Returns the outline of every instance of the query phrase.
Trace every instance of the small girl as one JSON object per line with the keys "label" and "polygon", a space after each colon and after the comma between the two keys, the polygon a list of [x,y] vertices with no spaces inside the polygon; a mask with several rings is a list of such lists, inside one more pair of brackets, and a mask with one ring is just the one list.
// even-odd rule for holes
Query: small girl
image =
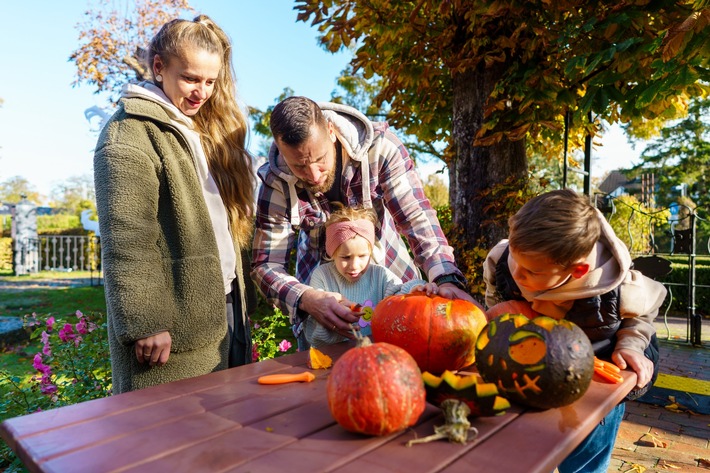
{"label": "small girl", "polygon": [[[383,299],[392,295],[420,291],[430,294],[438,294],[438,285],[421,280],[413,280],[405,283],[387,268],[372,262],[372,255],[375,238],[375,227],[377,216],[373,209],[342,207],[331,214],[325,225],[326,262],[318,266],[312,274],[309,285],[316,289],[339,293],[347,300],[357,304],[350,309],[361,314],[359,323],[353,325],[364,335],[371,335],[370,320],[373,308]],[[308,341],[314,348],[347,340],[342,334],[324,327],[312,317],[306,320],[305,334]]]}

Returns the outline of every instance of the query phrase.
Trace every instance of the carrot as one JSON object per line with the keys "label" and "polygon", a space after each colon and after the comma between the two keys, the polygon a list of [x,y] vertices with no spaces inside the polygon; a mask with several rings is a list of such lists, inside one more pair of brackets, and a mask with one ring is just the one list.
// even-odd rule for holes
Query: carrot
{"label": "carrot", "polygon": [[303,372],[298,374],[278,374],[266,375],[258,378],[257,381],[259,384],[270,385],[282,384],[296,382],[312,382],[315,378],[315,374],[308,372]]}
{"label": "carrot", "polygon": [[614,373],[620,373],[620,368],[616,365],[612,363],[599,359],[595,357],[594,361],[595,367],[598,367]]}
{"label": "carrot", "polygon": [[624,378],[619,374],[612,372],[607,371],[603,369],[599,369],[595,367],[594,373],[598,375],[604,379],[613,383],[619,383],[623,382]]}

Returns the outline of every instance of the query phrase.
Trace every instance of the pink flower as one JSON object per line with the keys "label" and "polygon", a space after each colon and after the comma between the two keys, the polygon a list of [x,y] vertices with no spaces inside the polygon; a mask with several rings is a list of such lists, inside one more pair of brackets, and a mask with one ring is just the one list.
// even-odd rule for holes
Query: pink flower
{"label": "pink flower", "polygon": [[51,331],[52,330],[55,323],[55,318],[52,316],[46,320],[46,324],[47,330]]}
{"label": "pink flower", "polygon": [[98,328],[98,327],[94,322],[90,322],[88,328],[88,332],[92,332]]}
{"label": "pink flower", "polygon": [[43,363],[41,354],[37,353],[33,359],[33,366],[36,370],[40,372],[45,376],[51,375],[51,367]]}
{"label": "pink flower", "polygon": [[57,386],[53,384],[45,384],[40,387],[40,390],[42,394],[53,394],[58,391],[57,390]]}
{"label": "pink flower", "polygon": [[86,319],[82,317],[76,325],[76,329],[79,334],[86,334],[89,332],[87,326]]}
{"label": "pink flower", "polygon": [[42,351],[42,353],[46,356],[50,357],[52,354],[51,349],[51,345],[48,343],[47,343],[43,346]]}
{"label": "pink flower", "polygon": [[58,335],[60,339],[64,342],[69,342],[67,341],[72,340],[75,338],[75,334],[73,332],[73,328],[71,324],[67,323],[66,323],[62,329],[60,329]]}
{"label": "pink flower", "polygon": [[292,345],[289,341],[284,339],[279,343],[278,348],[280,352],[285,352],[289,350],[292,346]]}
{"label": "pink flower", "polygon": [[76,338],[74,340],[75,346],[78,347],[81,343],[83,340],[84,339],[80,336],[76,336]]}
{"label": "pink flower", "polygon": [[255,362],[259,361],[259,355],[258,348],[257,344],[253,344],[252,347],[252,361]]}
{"label": "pink flower", "polygon": [[77,310],[75,314],[77,318],[83,318],[83,313],[79,310]]}

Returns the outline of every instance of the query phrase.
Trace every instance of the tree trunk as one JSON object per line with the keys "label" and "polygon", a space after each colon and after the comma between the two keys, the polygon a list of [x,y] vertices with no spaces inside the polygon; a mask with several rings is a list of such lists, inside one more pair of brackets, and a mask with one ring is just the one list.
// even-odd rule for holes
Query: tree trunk
{"label": "tree trunk", "polygon": [[486,147],[474,146],[474,140],[483,123],[485,107],[494,84],[499,80],[503,66],[489,68],[480,67],[453,76],[453,110],[452,133],[454,148],[454,157],[449,165],[450,183],[450,200],[455,227],[463,237],[457,244],[457,262],[466,269],[469,277],[474,273],[480,276],[480,268],[471,268],[471,264],[480,264],[479,261],[461,261],[462,257],[477,247],[486,251],[507,235],[507,215],[501,215],[495,210],[501,208],[490,195],[481,194],[501,184],[511,177],[517,178],[515,186],[522,188],[522,181],[527,175],[527,163],[524,139],[512,142],[505,138],[497,144]]}

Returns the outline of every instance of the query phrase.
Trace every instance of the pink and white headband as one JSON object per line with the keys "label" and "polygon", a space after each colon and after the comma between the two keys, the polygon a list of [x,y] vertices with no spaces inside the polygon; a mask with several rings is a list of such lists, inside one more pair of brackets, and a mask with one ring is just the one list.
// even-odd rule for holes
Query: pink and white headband
{"label": "pink and white headband", "polygon": [[374,246],[375,236],[374,225],[370,220],[362,219],[357,219],[359,220],[338,222],[327,227],[326,232],[326,252],[329,257],[332,257],[334,253],[341,244],[357,235],[361,236],[369,242],[371,246]]}

